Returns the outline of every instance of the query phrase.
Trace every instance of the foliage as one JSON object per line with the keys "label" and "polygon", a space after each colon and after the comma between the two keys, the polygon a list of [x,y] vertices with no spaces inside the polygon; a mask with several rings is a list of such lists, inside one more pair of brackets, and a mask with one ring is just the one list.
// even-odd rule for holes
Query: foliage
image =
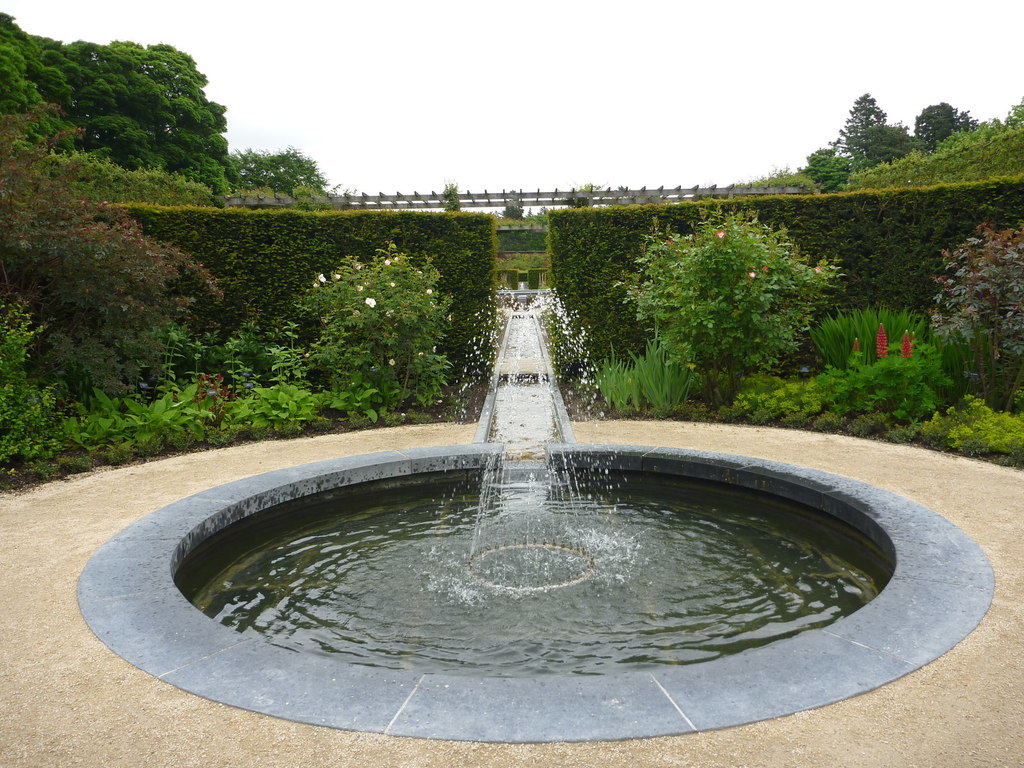
{"label": "foliage", "polygon": [[[591,204],[589,197],[579,197],[574,195],[563,199],[559,202],[571,208],[582,208],[589,207]],[[591,192],[603,190],[605,186],[592,183],[585,183],[577,187],[573,187],[570,193],[581,192]]]}
{"label": "foliage", "polygon": [[910,357],[892,354],[868,364],[856,361],[844,370],[830,367],[816,379],[824,403],[829,410],[843,416],[860,413],[879,412],[892,415],[903,422],[919,421],[934,411],[943,401],[940,392],[951,383],[943,370],[940,356],[934,348],[926,344],[918,344]]}
{"label": "foliage", "polygon": [[921,427],[922,437],[937,447],[952,448],[971,455],[994,453],[1012,454],[1024,458],[1024,419],[1021,415],[992,410],[980,399],[968,396],[962,403],[948,409],[942,414],[937,413]]}
{"label": "foliage", "polygon": [[445,206],[444,210],[448,212],[457,212],[461,210],[461,204],[459,196],[459,190],[457,182],[447,181],[441,194],[445,201]]}
{"label": "foliage", "polygon": [[204,184],[189,179],[182,174],[150,169],[128,170],[108,160],[80,152],[51,154],[43,165],[54,178],[71,182],[74,192],[94,203],[110,203],[133,202],[167,205],[184,205],[213,206],[214,202],[212,190]]}
{"label": "foliage", "polygon": [[810,336],[824,364],[839,370],[845,370],[855,365],[870,365],[877,360],[876,336],[880,328],[897,336],[908,335],[914,344],[925,343],[936,348],[949,383],[938,390],[943,398],[951,401],[963,396],[971,385],[968,368],[971,355],[969,347],[964,343],[942,338],[931,327],[929,316],[924,313],[911,310],[893,310],[882,306],[832,314],[810,329]]}
{"label": "foliage", "polygon": [[932,318],[935,329],[943,337],[969,344],[977,370],[982,397],[990,406],[1004,410],[1010,409],[1016,392],[1024,382],[1024,228],[998,231],[988,223],[979,227],[976,235],[951,251],[943,251],[947,274],[937,279],[942,290],[936,298],[938,307]]}
{"label": "foliage", "polygon": [[614,354],[596,371],[595,382],[602,396],[615,411],[628,412],[634,409],[649,409],[659,416],[665,416],[687,399],[696,376],[689,367],[681,365],[672,359],[660,337],[657,333],[647,344],[646,351],[642,355],[630,354],[630,362],[618,359]]}
{"label": "foliage", "polygon": [[864,94],[855,101],[849,116],[834,145],[838,155],[849,159],[853,171],[869,168],[882,162],[888,162],[905,155],[915,148],[915,142],[903,125],[887,125],[887,116],[870,94]]}
{"label": "foliage", "polygon": [[66,430],[72,443],[89,450],[115,445],[131,446],[141,442],[165,441],[179,434],[202,440],[207,430],[216,421],[217,415],[213,407],[214,399],[206,397],[199,389],[199,383],[194,383],[179,391],[168,392],[147,404],[135,396],[110,398],[101,390],[95,389],[88,411],[81,407],[78,415],[67,420]]}
{"label": "foliage", "polygon": [[785,186],[798,187],[805,194],[816,194],[819,190],[816,180],[803,170],[793,171],[789,167],[777,169],[767,176],[750,180],[746,184],[752,186]]}
{"label": "foliage", "polygon": [[393,408],[410,399],[421,405],[433,404],[441,393],[449,364],[444,355],[437,352],[437,343],[444,333],[450,300],[439,295],[436,288],[440,274],[428,259],[415,259],[401,252],[393,245],[379,251],[369,263],[363,264],[351,258],[344,259],[329,275],[318,275],[304,301],[304,306],[319,322],[319,335],[310,354],[332,390],[344,392],[369,382],[381,397],[385,408]]}
{"label": "foliage", "polygon": [[961,112],[944,101],[938,104],[925,107],[915,119],[914,135],[925,152],[933,152],[939,143],[955,133],[970,131],[978,127],[978,121],[971,118],[969,112]]}
{"label": "foliage", "polygon": [[807,156],[807,165],[799,170],[800,174],[808,177],[814,181],[820,191],[824,193],[830,193],[839,191],[845,187],[851,172],[850,159],[837,155],[835,149],[830,147],[819,149]]}
{"label": "foliage", "polygon": [[550,251],[552,280],[565,307],[588,328],[587,347],[592,360],[604,359],[613,348],[622,353],[642,350],[652,326],[637,321],[635,313],[624,301],[628,276],[638,271],[638,257],[652,228],[690,233],[708,208],[727,213],[750,210],[767,226],[784,229],[802,252],[825,258],[841,267],[845,279],[831,287],[830,304],[851,309],[874,306],[904,307],[925,312],[934,305],[935,289],[934,276],[943,271],[941,251],[955,246],[974,232],[980,220],[991,220],[996,227],[1017,226],[1024,208],[1024,182],[1023,178],[936,187],[827,195],[786,195],[662,205],[607,207],[550,211]]}
{"label": "foliage", "polygon": [[516,221],[520,221],[524,219],[525,210],[520,200],[517,197],[510,200],[503,210],[502,214],[502,218]]}
{"label": "foliage", "polygon": [[217,195],[227,193],[231,168],[227,152],[225,106],[207,100],[204,89],[208,82],[191,56],[163,43],[144,47],[132,42],[114,41],[107,45],[79,41],[67,45],[37,37],[45,61],[60,71],[69,88],[65,97],[57,101],[72,125],[83,128],[76,141],[76,147],[131,169],[153,168],[182,174],[211,188]]}
{"label": "foliage", "polygon": [[318,415],[324,400],[308,390],[292,384],[278,384],[270,388],[258,387],[253,390],[251,396],[236,400],[228,414],[230,421],[235,424],[242,424],[258,428],[271,428],[279,430],[306,423],[315,419]]}
{"label": "foliage", "polygon": [[497,234],[499,244],[498,249],[501,253],[518,252],[540,253],[546,250],[546,232],[535,230],[499,230]]}
{"label": "foliage", "polygon": [[138,225],[119,208],[86,202],[71,189],[73,179],[56,178],[46,169],[47,147],[23,142],[31,116],[4,116],[0,120],[0,259],[0,298],[15,298],[27,308],[35,324],[41,328],[34,355],[34,371],[76,370],[94,384],[111,393],[136,380],[142,366],[155,363],[160,354],[153,338],[154,330],[167,324],[188,302],[172,294],[171,289],[182,275],[188,274],[196,292],[213,290],[212,280],[193,259],[181,251],[143,236]]}
{"label": "foliage", "polygon": [[877,189],[975,181],[1000,177],[1024,175],[1024,126],[1010,127],[1000,125],[996,127],[984,126],[972,132],[954,134],[941,143],[931,155],[916,150],[893,162],[881,164],[853,175],[849,182],[849,189]]}
{"label": "foliage", "polygon": [[498,270],[506,270],[527,271],[531,269],[546,269],[548,266],[548,258],[546,253],[540,252],[535,253],[521,253],[510,256],[503,256],[498,259],[497,264]]}
{"label": "foliage", "polygon": [[8,464],[15,459],[33,460],[51,456],[60,445],[62,433],[56,402],[55,387],[39,385],[29,379],[26,366],[30,345],[40,329],[32,327],[28,314],[15,304],[0,306],[0,466]]}
{"label": "foliage", "polygon": [[646,252],[639,259],[643,272],[639,283],[630,293],[640,318],[657,324],[673,356],[685,365],[694,365],[701,373],[703,397],[714,407],[731,401],[744,374],[777,361],[782,354],[796,348],[799,334],[806,326],[815,307],[835,270],[823,261],[813,268],[800,258],[784,234],[745,217],[734,215],[700,223],[694,235],[649,236]]}
{"label": "foliage", "polygon": [[230,158],[237,180],[235,190],[244,191],[259,188],[267,188],[277,193],[290,194],[297,188],[307,188],[315,195],[323,195],[327,193],[328,182],[315,160],[294,147],[290,146],[283,151],[273,152],[247,149],[230,153]]}
{"label": "foliage", "polygon": [[94,391],[88,410],[80,406],[78,415],[67,420],[65,427],[71,443],[90,451],[115,446],[146,452],[160,449],[165,445],[186,446],[196,441],[217,440],[222,430],[228,427],[283,430],[298,427],[317,418],[323,398],[292,384],[280,384],[248,390],[245,397],[237,397],[235,392],[225,385],[221,375],[204,375],[199,380],[183,388],[170,388],[163,394],[148,402],[136,396],[111,398],[99,390]]}
{"label": "foliage", "polygon": [[216,327],[229,333],[250,319],[267,328],[289,321],[297,323],[304,339],[315,333],[311,319],[296,308],[315,276],[334,272],[339,254],[346,254],[365,261],[390,242],[416,260],[429,258],[441,274],[436,292],[450,298],[452,319],[446,337],[438,346],[455,365],[470,372],[489,371],[489,349],[484,350],[477,340],[495,324],[496,312],[494,306],[496,246],[494,217],[487,214],[362,211],[316,213],[290,210],[221,209],[127,205],[130,215],[140,222],[148,235],[193,253],[216,276],[223,291],[223,298],[199,297],[193,308],[192,328]]}
{"label": "foliage", "polygon": [[[11,16],[0,12],[0,114],[21,114],[36,109],[49,102],[65,102],[70,96],[70,89],[61,72],[44,61],[38,45],[34,39],[19,28]],[[53,112],[40,115],[40,120],[30,128],[29,138],[39,139],[68,128],[69,124]]]}
{"label": "foliage", "polygon": [[346,389],[333,391],[326,396],[325,401],[327,407],[344,412],[350,419],[354,416],[369,419],[373,424],[377,422],[385,403],[385,398],[382,394],[370,381],[370,377],[361,371],[352,371]]}
{"label": "foliage", "polygon": [[777,377],[761,376],[753,376],[745,379],[733,406],[737,413],[749,416],[755,421],[762,422],[790,419],[797,417],[807,420],[823,411],[823,394],[815,379],[801,380],[784,380]]}

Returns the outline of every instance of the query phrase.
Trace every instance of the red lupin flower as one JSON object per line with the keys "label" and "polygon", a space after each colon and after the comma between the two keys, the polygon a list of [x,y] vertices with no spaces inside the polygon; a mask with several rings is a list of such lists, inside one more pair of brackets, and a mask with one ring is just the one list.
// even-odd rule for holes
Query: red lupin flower
{"label": "red lupin flower", "polygon": [[861,350],[860,341],[859,343],[859,338],[855,337],[853,344],[853,352],[860,352]]}
{"label": "red lupin flower", "polygon": [[908,358],[912,357],[912,340],[908,331],[905,331],[902,338],[901,347],[901,356],[904,358]]}
{"label": "red lupin flower", "polygon": [[880,323],[876,338],[876,358],[883,358],[888,356],[888,340],[884,325]]}

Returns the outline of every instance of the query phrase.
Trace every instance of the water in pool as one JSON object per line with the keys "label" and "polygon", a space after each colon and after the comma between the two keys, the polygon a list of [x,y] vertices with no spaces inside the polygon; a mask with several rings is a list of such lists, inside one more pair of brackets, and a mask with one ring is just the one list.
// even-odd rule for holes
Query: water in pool
{"label": "water in pool", "polygon": [[825,516],[765,495],[678,479],[626,476],[566,494],[559,483],[507,481],[485,496],[466,482],[369,489],[288,503],[253,523],[226,530],[194,553],[178,572],[178,583],[197,608],[241,632],[257,632],[273,643],[301,651],[335,655],[356,664],[437,672],[516,676],[556,673],[602,674],[713,659],[828,624],[866,604],[884,586],[892,567],[863,536]]}

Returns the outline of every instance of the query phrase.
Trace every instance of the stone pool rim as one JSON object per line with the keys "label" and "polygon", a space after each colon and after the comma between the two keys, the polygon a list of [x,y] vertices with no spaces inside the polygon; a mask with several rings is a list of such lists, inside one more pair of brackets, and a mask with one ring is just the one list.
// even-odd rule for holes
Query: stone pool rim
{"label": "stone pool rim", "polygon": [[601,676],[549,675],[525,678],[471,677],[365,667],[288,650],[213,622],[187,601],[173,584],[173,571],[183,554],[213,530],[295,496],[371,480],[447,470],[480,468],[502,446],[479,444],[391,451],[317,462],[255,476],[207,490],[165,506],[119,533],[96,552],[79,579],[79,605],[91,630],[116,653],[144,671],[204,698],[289,720],[344,729],[425,738],[502,742],[587,741],[650,737],[729,727],[821,706],[880,687],[936,659],[969,634],[986,614],[995,585],[991,567],[978,545],[947,519],[911,500],[840,475],[731,454],[640,446],[551,445],[549,461],[636,472],[661,472],[731,482],[806,503],[847,520],[884,546],[890,542],[896,564],[892,579],[875,601],[832,625],[733,656],[699,664]]}

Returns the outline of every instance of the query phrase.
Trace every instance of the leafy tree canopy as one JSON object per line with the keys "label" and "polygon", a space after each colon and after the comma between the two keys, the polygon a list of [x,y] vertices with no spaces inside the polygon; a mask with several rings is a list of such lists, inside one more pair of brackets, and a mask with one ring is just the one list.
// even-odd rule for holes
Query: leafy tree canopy
{"label": "leafy tree canopy", "polygon": [[[0,114],[18,114],[45,103],[67,101],[70,97],[70,89],[60,70],[45,63],[37,42],[20,29],[10,15],[0,13]],[[33,131],[39,131],[38,136],[50,134],[67,125],[54,114],[43,114],[31,127]]]}
{"label": "leafy tree canopy", "polygon": [[236,191],[265,189],[284,194],[292,194],[298,188],[305,188],[320,196],[326,194],[328,182],[315,160],[294,147],[289,147],[283,151],[271,152],[248,149],[231,153],[230,157],[237,180]]}
{"label": "leafy tree canopy", "polygon": [[961,112],[945,102],[923,108],[915,120],[914,136],[920,143],[925,151],[933,153],[939,143],[954,133],[973,130],[978,127],[978,122],[969,116],[969,112]]}
{"label": "leafy tree canopy", "polygon": [[198,70],[191,56],[165,44],[144,47],[132,42],[113,42],[106,46],[82,41],[66,45],[56,41],[36,37],[45,62],[60,71],[70,90],[61,98],[55,99],[73,125],[83,128],[75,143],[77,147],[129,169],[151,168],[180,173],[221,193],[227,192],[229,175],[232,171],[227,152],[225,106],[209,101],[203,90],[208,81]]}
{"label": "leafy tree canopy", "polygon": [[807,165],[800,170],[802,174],[811,178],[818,186],[821,192],[828,193],[840,191],[847,184],[851,170],[849,158],[839,157],[833,147],[818,149],[807,157]]}

